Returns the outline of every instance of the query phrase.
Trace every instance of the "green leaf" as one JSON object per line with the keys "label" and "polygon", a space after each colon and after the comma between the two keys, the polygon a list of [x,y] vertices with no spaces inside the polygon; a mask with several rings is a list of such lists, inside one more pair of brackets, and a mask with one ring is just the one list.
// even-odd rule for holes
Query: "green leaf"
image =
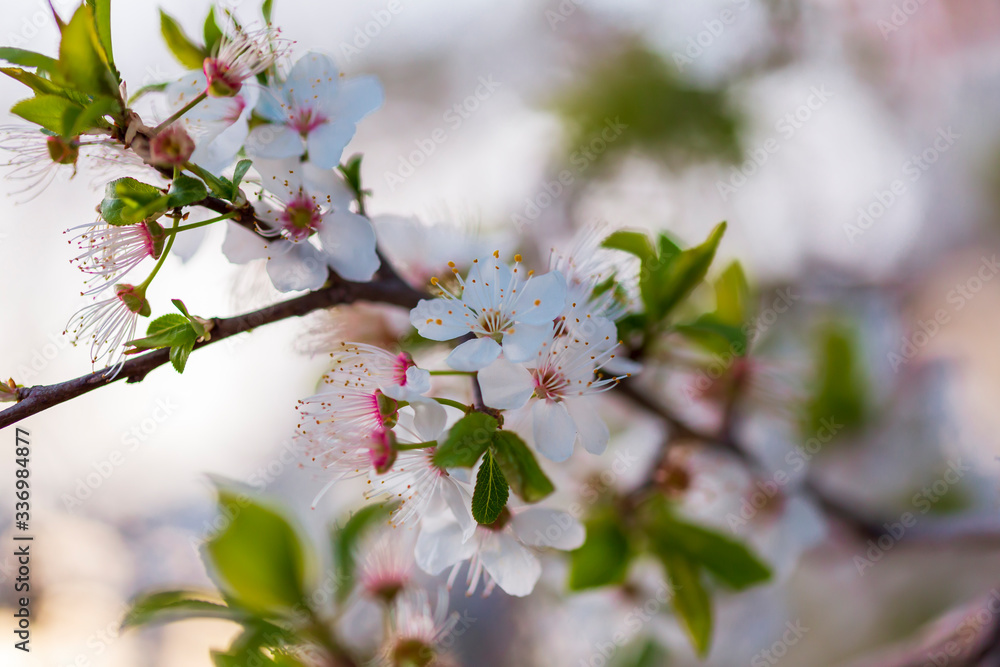
{"label": "green leaf", "polygon": [[624,582],[633,553],[628,536],[624,531],[620,519],[611,506],[598,510],[585,521],[586,537],[584,544],[570,554],[569,589],[577,591]]}
{"label": "green leaf", "polygon": [[184,32],[179,23],[164,11],[160,9],[161,27],[161,33],[169,49],[178,61],[188,69],[199,70],[203,67],[204,61],[208,54],[200,47],[195,44]]}
{"label": "green leaf", "polygon": [[102,95],[113,97],[119,96],[117,76],[111,69],[97,33],[93,11],[89,5],[85,4],[79,7],[63,30],[59,49],[58,74],[65,84],[79,91],[95,97]]}
{"label": "green leaf", "polygon": [[673,607],[680,617],[698,655],[704,659],[710,647],[713,625],[711,599],[702,581],[700,570],[697,563],[686,556],[676,553],[659,553],[660,558],[664,565],[673,591]]}
{"label": "green leaf", "polygon": [[711,530],[683,521],[673,516],[663,500],[655,499],[643,507],[645,514],[644,528],[652,549],[656,553],[675,553],[683,555],[709,570],[716,578],[734,590],[742,590],[768,580],[771,575],[769,568],[756,557],[745,545]]}
{"label": "green leaf", "polygon": [[111,0],[87,0],[87,4],[91,7],[94,15],[95,26],[98,37],[109,64],[113,67],[114,63],[111,26]]}
{"label": "green leaf", "polygon": [[655,258],[656,252],[647,234],[643,232],[622,230],[617,230],[610,235],[600,244],[604,247],[623,251],[636,256],[643,261],[648,261]]}
{"label": "green leaf", "polygon": [[204,52],[210,54],[215,52],[216,45],[223,37],[223,33],[215,19],[214,6],[210,8],[203,27],[204,47]]}
{"label": "green leaf", "polygon": [[306,563],[303,547],[296,532],[283,516],[249,498],[226,490],[219,490],[219,505],[223,513],[232,517],[227,527],[207,543],[205,550],[222,588],[248,608],[266,614],[273,614],[293,608],[302,601],[305,591]]}
{"label": "green leaf", "polygon": [[[226,667],[240,667],[276,665],[287,667],[301,667],[301,664],[279,652],[283,646],[294,645],[300,641],[295,634],[281,627],[258,618],[253,618],[244,623],[245,631],[237,636],[225,652],[212,650],[211,654],[214,664]],[[270,656],[261,651],[268,648],[271,652]]]}
{"label": "green leaf", "polygon": [[359,153],[351,156],[345,164],[339,165],[339,169],[344,176],[345,180],[356,197],[360,198],[364,193],[361,182],[361,174],[360,172],[363,155]]}
{"label": "green leaf", "polygon": [[214,595],[192,591],[177,590],[142,594],[134,600],[122,623],[122,629],[155,623],[169,622],[191,618],[216,618],[240,621],[248,617],[247,612],[227,606]]}
{"label": "green leaf", "polygon": [[487,451],[478,472],[471,505],[473,517],[479,524],[488,525],[494,523],[499,517],[506,505],[509,495],[509,486],[491,452]]}
{"label": "green leaf", "polygon": [[740,326],[732,325],[722,322],[715,313],[708,313],[698,318],[695,322],[677,324],[674,328],[680,333],[718,355],[734,354],[740,356],[745,355],[748,350],[747,332]]}
{"label": "green leaf", "polygon": [[742,326],[750,317],[750,290],[743,269],[738,261],[732,261],[715,281],[716,313],[719,321],[736,326]]}
{"label": "green leaf", "polygon": [[180,207],[193,204],[204,199],[208,196],[208,191],[204,183],[200,180],[193,177],[181,174],[174,178],[167,194],[168,198],[167,203],[168,208]]}
{"label": "green leaf", "polygon": [[554,486],[539,466],[532,452],[520,437],[510,431],[495,431],[492,442],[494,456],[511,488],[524,502],[535,503],[554,492]]}
{"label": "green leaf", "polygon": [[77,119],[83,110],[81,106],[63,97],[55,95],[38,95],[18,102],[11,108],[11,112],[56,134],[67,137],[73,136],[72,131]]}
{"label": "green leaf", "polygon": [[360,542],[365,533],[377,525],[387,522],[393,507],[382,504],[364,506],[353,514],[343,527],[334,529],[331,536],[333,548],[334,562],[337,583],[336,594],[337,600],[342,602],[349,596],[353,587],[356,566],[355,559],[355,553]]}
{"label": "green leaf", "polygon": [[8,47],[0,47],[0,59],[22,67],[29,67],[34,68],[51,73],[57,71],[57,61],[52,57],[23,49]]}
{"label": "green leaf", "polygon": [[101,96],[95,99],[82,110],[76,118],[69,133],[70,136],[77,136],[98,129],[110,128],[110,124],[105,120],[103,116],[117,116],[121,110],[119,101],[115,98]]}
{"label": "green leaf", "polygon": [[168,198],[160,189],[130,177],[124,177],[108,183],[105,188],[105,196],[100,206],[101,215],[106,222],[115,226],[134,224],[166,210]]}
{"label": "green leaf", "polygon": [[146,85],[140,88],[128,99],[128,105],[132,105],[138,100],[147,94],[154,92],[161,92],[165,91],[169,84],[169,82],[163,82],[161,83],[155,83]]}
{"label": "green leaf", "polygon": [[88,105],[90,97],[60,86],[47,79],[20,68],[0,68],[1,72],[31,88],[35,93],[44,95],[48,94],[62,96],[82,106]]}
{"label": "green leaf", "polygon": [[236,164],[232,181],[232,190],[230,198],[230,201],[235,201],[239,195],[239,186],[247,172],[252,165],[252,161],[248,159],[243,159]]}
{"label": "green leaf", "polygon": [[640,275],[640,291],[648,314],[653,321],[661,321],[703,280],[714,258],[717,247],[726,228],[726,222],[716,226],[704,243],[674,255],[661,252],[657,259],[643,263]]}
{"label": "green leaf", "polygon": [[179,299],[171,299],[172,304],[187,318],[192,328],[198,337],[201,337],[205,335],[205,326],[200,322],[194,316],[190,315],[183,301]]}
{"label": "green leaf", "polygon": [[172,313],[158,317],[149,324],[146,337],[130,341],[126,344],[139,349],[151,349],[186,344],[189,340],[193,340],[191,334],[194,334],[189,320],[182,315]]}
{"label": "green leaf", "polygon": [[273,0],[264,0],[261,9],[263,17],[266,23],[270,24],[272,20]]}
{"label": "green leaf", "polygon": [[449,432],[447,439],[436,447],[433,459],[435,465],[442,468],[459,467],[473,467],[487,449],[498,427],[497,420],[491,416],[480,412],[472,412],[456,422]]}
{"label": "green leaf", "polygon": [[187,360],[193,350],[195,342],[193,331],[192,338],[188,341],[176,344],[171,346],[169,354],[169,359],[172,365],[178,373],[183,373],[186,367]]}
{"label": "green leaf", "polygon": [[661,667],[667,664],[667,651],[657,641],[651,638],[640,638],[625,647],[619,652],[615,654],[611,667]]}
{"label": "green leaf", "polygon": [[812,395],[807,401],[805,419],[802,425],[803,435],[807,438],[816,438],[818,433],[829,433],[828,441],[834,436],[839,428],[854,430],[865,424],[869,415],[870,380],[864,366],[861,349],[853,331],[843,324],[831,323],[821,328],[819,335],[815,376],[809,387],[814,388]]}

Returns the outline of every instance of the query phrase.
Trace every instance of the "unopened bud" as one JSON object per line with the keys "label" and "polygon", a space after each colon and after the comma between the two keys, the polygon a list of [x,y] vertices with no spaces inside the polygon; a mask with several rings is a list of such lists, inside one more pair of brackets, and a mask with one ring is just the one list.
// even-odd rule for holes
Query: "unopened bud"
{"label": "unopened bud", "polygon": [[59,136],[48,136],[46,142],[47,149],[50,157],[55,163],[65,165],[75,164],[79,156],[79,146],[78,137],[67,140]]}
{"label": "unopened bud", "polygon": [[377,473],[381,474],[386,472],[391,469],[396,459],[397,454],[396,447],[396,439],[394,433],[390,430],[381,429],[373,434],[371,438],[369,453],[371,462]]}
{"label": "unopened bud", "polygon": [[149,303],[145,297],[145,289],[136,287],[129,284],[119,284],[115,286],[116,297],[132,312],[147,317],[151,314],[151,308]]}
{"label": "unopened bud", "polygon": [[149,162],[157,166],[180,166],[186,163],[190,158],[195,149],[195,144],[193,140],[180,123],[174,123],[158,132],[150,141],[149,150]]}
{"label": "unopened bud", "polygon": [[0,382],[0,402],[16,402],[18,399],[18,386],[12,378],[10,378],[5,382]]}

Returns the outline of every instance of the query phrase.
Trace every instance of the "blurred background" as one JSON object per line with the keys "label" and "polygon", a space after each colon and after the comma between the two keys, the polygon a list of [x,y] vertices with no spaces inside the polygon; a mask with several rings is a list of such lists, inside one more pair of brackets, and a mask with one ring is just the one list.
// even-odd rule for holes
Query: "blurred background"
{"label": "blurred background", "polygon": [[[758,343],[740,371],[750,375],[735,428],[764,465],[753,479],[727,459],[690,443],[677,449],[678,495],[690,514],[741,534],[776,566],[771,584],[719,600],[716,639],[706,665],[967,664],[922,640],[974,626],[977,643],[1000,624],[1000,532],[1000,504],[1000,349],[1000,216],[1000,6],[986,0],[720,0],[695,3],[583,0],[492,3],[276,0],[274,18],[298,52],[319,48],[335,58],[347,75],[376,74],[386,89],[386,105],[362,124],[347,153],[360,152],[373,216],[417,216],[435,229],[406,236],[387,218],[375,223],[387,251],[414,280],[424,280],[461,248],[439,240],[456,237],[546,260],[550,246],[595,223],[666,231],[692,244],[723,219],[730,223],[716,267],[738,259],[760,299]],[[226,646],[238,629],[222,621],[191,621],[119,635],[118,626],[131,596],[151,587],[209,586],[197,549],[216,519],[211,474],[234,479],[287,506],[320,544],[332,519],[361,501],[359,488],[340,484],[312,511],[308,506],[325,480],[300,466],[290,441],[297,399],[310,394],[324,369],[323,340],[390,337],[400,331],[400,313],[364,306],[266,327],[197,352],[182,377],[164,366],[138,385],[114,384],[24,421],[32,442],[35,620],[29,658],[4,643],[3,665],[209,666],[208,648]],[[0,265],[3,275],[0,374],[25,385],[53,383],[91,372],[86,349],[71,347],[62,329],[83,302],[64,229],[91,222],[107,175],[83,169],[27,202],[14,181],[0,184]],[[551,555],[539,588],[529,599],[453,597],[453,608],[479,619],[454,647],[462,665],[631,665],[624,649],[601,652],[615,633],[654,638],[666,651],[656,664],[698,665],[671,616],[661,610],[634,628],[628,612],[643,602],[618,589],[561,597],[566,563]],[[278,299],[258,266],[234,267],[219,252],[223,230],[214,228],[186,263],[170,260],[150,296],[155,311],[182,297],[193,314],[225,317]],[[922,539],[879,547],[836,519],[823,519],[817,498],[783,489],[781,502],[736,528],[724,519],[776,472],[798,475],[807,461],[810,483],[877,526],[914,514]],[[157,4],[117,2],[114,9],[116,60],[131,91],[184,73],[160,40]],[[712,422],[711,391],[734,364],[669,357],[639,384],[694,421]],[[657,421],[611,400],[612,448],[603,460],[578,452],[562,481],[598,474],[620,451],[647,461],[663,435]],[[3,44],[54,53],[57,33],[43,1],[5,6]],[[208,6],[203,0],[163,0],[159,4],[196,36]],[[0,557],[2,617],[11,618],[13,557]],[[0,102],[8,107],[27,95],[22,85],[3,79]],[[250,0],[222,5],[256,17],[258,6]],[[5,490],[12,478],[13,456],[2,463]],[[815,442],[829,417],[836,437]],[[626,487],[642,475],[636,470],[613,482]],[[76,4],[53,0],[65,16]],[[554,503],[571,503],[572,485]],[[154,102],[143,114],[166,116]],[[10,527],[12,502],[0,509]]]}

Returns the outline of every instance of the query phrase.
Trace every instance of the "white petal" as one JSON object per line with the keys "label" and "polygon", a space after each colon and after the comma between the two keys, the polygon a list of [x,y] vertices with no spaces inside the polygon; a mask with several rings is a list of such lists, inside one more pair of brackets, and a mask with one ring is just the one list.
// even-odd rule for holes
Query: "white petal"
{"label": "white petal", "polygon": [[332,169],[338,166],[344,149],[353,137],[356,130],[354,123],[343,120],[335,120],[324,123],[309,133],[307,139],[307,144],[309,155],[309,161],[324,169]]}
{"label": "white petal", "polygon": [[173,255],[185,263],[193,257],[203,242],[207,233],[207,227],[202,227],[189,230],[181,234],[177,234],[171,251]]}
{"label": "white petal", "polygon": [[376,252],[376,237],[370,221],[365,217],[346,211],[338,211],[325,216],[319,235],[330,265],[341,277],[354,282],[368,282],[381,265]]}
{"label": "white petal", "polygon": [[415,366],[410,366],[405,373],[406,381],[405,386],[407,390],[416,394],[425,394],[431,389],[431,376],[429,371]]}
{"label": "white petal", "polygon": [[316,52],[309,52],[300,58],[293,66],[283,86],[288,95],[297,106],[316,104],[322,107],[330,105],[339,93],[340,72],[333,60],[324,54]]}
{"label": "white petal", "polygon": [[490,338],[483,337],[464,342],[453,350],[446,359],[446,363],[453,369],[463,371],[477,371],[492,363],[499,355],[501,351],[500,345]]}
{"label": "white petal", "polygon": [[511,596],[522,597],[531,593],[541,574],[541,566],[537,558],[523,546],[507,531],[495,532],[483,539],[480,554],[485,569],[500,588]]}
{"label": "white petal", "polygon": [[340,81],[338,96],[341,101],[341,115],[355,124],[367,115],[381,107],[384,101],[384,92],[381,84],[375,76],[360,76]]}
{"label": "white petal", "polygon": [[286,125],[277,123],[260,125],[251,130],[246,141],[246,150],[248,155],[255,158],[278,159],[283,159],[302,155],[305,148],[301,136],[293,129]]}
{"label": "white petal", "polygon": [[411,399],[410,404],[414,412],[414,425],[419,436],[427,441],[437,439],[443,431],[447,423],[447,414],[443,406],[435,401],[423,397]]}
{"label": "white petal", "polygon": [[512,528],[517,536],[523,543],[537,547],[549,547],[564,550],[572,550],[581,546],[585,538],[585,530],[581,523],[571,515],[566,512],[538,507],[530,507],[513,514],[511,521]]}
{"label": "white petal", "polygon": [[542,324],[552,321],[561,314],[565,307],[567,290],[565,279],[559,271],[552,271],[544,275],[533,277],[521,288],[520,295],[516,303],[516,321],[531,324]]}
{"label": "white petal", "polygon": [[502,344],[505,357],[514,362],[526,362],[535,357],[545,342],[551,339],[553,330],[553,325],[550,322],[538,325],[519,323],[515,326],[513,331],[504,335]]}
{"label": "white petal", "polygon": [[578,438],[586,450],[592,454],[599,455],[605,451],[609,440],[609,431],[607,426],[600,415],[596,402],[588,396],[570,399],[565,401],[566,407],[576,426]]}
{"label": "white petal", "polygon": [[533,433],[536,450],[554,462],[562,462],[569,458],[572,454],[576,437],[576,426],[563,403],[546,400],[538,400],[532,407]]}
{"label": "white petal", "polygon": [[467,310],[457,303],[443,298],[423,299],[410,311],[410,322],[418,331],[421,336],[430,340],[441,341],[450,340],[469,332],[468,319],[471,319]]}
{"label": "white petal", "polygon": [[484,404],[489,407],[497,409],[516,409],[526,404],[534,391],[535,385],[533,376],[524,366],[512,363],[506,359],[500,358],[478,372],[478,379]]}
{"label": "white petal", "polygon": [[439,488],[443,498],[462,529],[463,542],[468,541],[473,535],[478,524],[471,515],[471,495],[463,488],[459,482],[455,481],[453,476],[449,475],[441,480]]}
{"label": "white petal", "polygon": [[279,256],[272,256],[267,263],[267,271],[275,288],[283,292],[303,290],[314,290],[320,288],[327,281],[328,271],[324,256],[313,246],[309,242],[292,243],[289,251]]}
{"label": "white petal", "polygon": [[434,526],[426,522],[422,527],[416,542],[414,555],[417,565],[424,571],[434,576],[449,567],[472,556],[475,551],[475,545],[473,541],[467,541],[463,539],[463,530],[459,523],[451,521]]}
{"label": "white petal", "polygon": [[222,251],[229,261],[236,264],[244,264],[253,260],[269,257],[268,245],[261,237],[237,223],[228,220],[226,237],[222,247]]}

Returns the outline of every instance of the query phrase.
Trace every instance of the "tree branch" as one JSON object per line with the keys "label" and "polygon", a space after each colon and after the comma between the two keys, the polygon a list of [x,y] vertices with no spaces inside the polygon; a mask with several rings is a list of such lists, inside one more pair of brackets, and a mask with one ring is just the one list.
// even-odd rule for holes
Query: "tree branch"
{"label": "tree branch", "polygon": [[[426,295],[408,285],[391,269],[379,273],[373,281],[368,283],[347,282],[331,273],[331,280],[327,287],[249,313],[229,318],[214,319],[210,339],[196,344],[195,350],[263,325],[297,316],[302,316],[319,309],[361,301],[377,302],[411,308]],[[117,375],[109,378],[110,369],[105,369],[58,384],[27,387],[18,390],[18,403],[0,412],[0,430],[30,416],[117,381],[140,382],[151,371],[169,362],[169,350],[164,348],[136,356],[126,361]]]}

